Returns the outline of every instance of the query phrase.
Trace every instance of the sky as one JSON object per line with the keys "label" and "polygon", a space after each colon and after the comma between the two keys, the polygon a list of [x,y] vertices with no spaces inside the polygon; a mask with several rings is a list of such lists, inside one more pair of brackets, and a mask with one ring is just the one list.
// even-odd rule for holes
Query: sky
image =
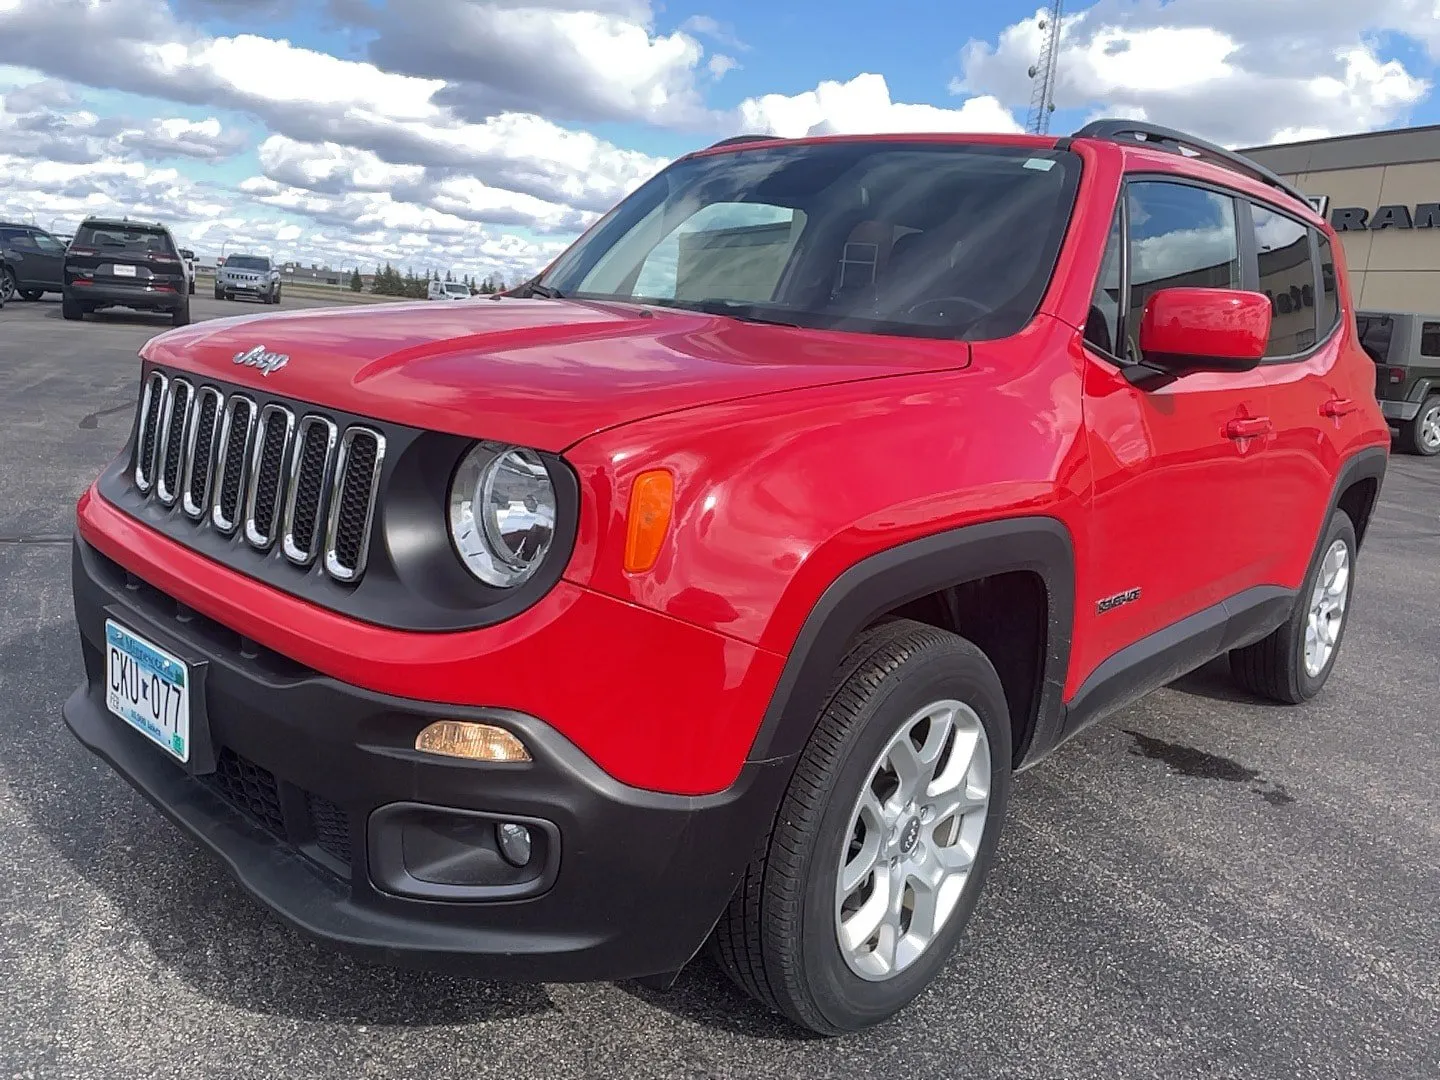
{"label": "sky", "polygon": [[[0,0],[0,219],[24,220],[65,234],[91,212],[161,220],[203,257],[241,251],[368,272],[379,263],[517,280],[544,266],[604,211],[675,157],[741,131],[791,136],[829,132],[1016,131],[1025,126],[1042,39],[1037,0],[533,0]],[[1141,117],[1238,147],[1440,122],[1440,0],[1102,0],[1065,5],[1052,132],[1068,132],[1099,116]]]}

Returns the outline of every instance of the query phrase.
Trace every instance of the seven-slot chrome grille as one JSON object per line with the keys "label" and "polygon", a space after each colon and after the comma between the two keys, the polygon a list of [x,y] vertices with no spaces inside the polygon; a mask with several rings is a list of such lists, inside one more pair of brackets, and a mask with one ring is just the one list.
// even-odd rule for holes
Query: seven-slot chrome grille
{"label": "seven-slot chrome grille", "polygon": [[342,431],[329,417],[275,402],[261,406],[243,393],[226,395],[218,388],[152,371],[142,390],[136,437],[135,487],[167,507],[178,505],[186,516],[228,536],[239,532],[246,544],[262,553],[279,546],[286,559],[303,568],[320,561],[329,577],[348,584],[359,580],[364,571],[385,449],[384,434],[364,424],[351,424]]}

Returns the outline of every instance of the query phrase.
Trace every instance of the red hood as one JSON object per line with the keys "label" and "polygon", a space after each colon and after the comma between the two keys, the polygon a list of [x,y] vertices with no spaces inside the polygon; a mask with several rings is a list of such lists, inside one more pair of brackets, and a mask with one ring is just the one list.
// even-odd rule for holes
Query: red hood
{"label": "red hood", "polygon": [[[597,431],[687,407],[824,384],[967,366],[970,350],[960,342],[790,329],[683,311],[569,301],[505,299],[497,302],[382,304],[361,308],[319,309],[199,323],[155,338],[141,352],[148,360],[268,393],[411,426],[559,451]],[[267,375],[259,368],[234,363],[235,356],[258,347],[289,357],[285,365]]]}

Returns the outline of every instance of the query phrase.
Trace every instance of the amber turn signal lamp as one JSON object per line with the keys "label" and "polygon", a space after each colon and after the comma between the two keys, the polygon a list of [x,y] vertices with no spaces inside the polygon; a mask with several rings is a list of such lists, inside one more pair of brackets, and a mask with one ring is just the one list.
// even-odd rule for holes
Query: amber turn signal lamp
{"label": "amber turn signal lamp", "polygon": [[529,752],[517,737],[502,728],[478,723],[449,720],[433,722],[420,732],[415,741],[416,749],[425,752],[488,762],[527,762],[532,760]]}
{"label": "amber turn signal lamp", "polygon": [[674,481],[672,476],[667,470],[652,470],[641,474],[634,480],[630,498],[625,556],[625,570],[632,573],[647,571],[655,564],[668,530],[672,514]]}

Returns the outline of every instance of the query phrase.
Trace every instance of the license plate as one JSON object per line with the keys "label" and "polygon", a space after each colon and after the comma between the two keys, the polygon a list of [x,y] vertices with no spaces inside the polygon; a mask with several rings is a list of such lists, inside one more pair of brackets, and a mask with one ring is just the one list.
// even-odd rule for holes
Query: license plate
{"label": "license plate", "polygon": [[111,620],[106,620],[107,708],[182,762],[187,762],[190,754],[190,681],[188,669],[184,662]]}
{"label": "license plate", "polygon": [[117,264],[113,266],[113,275],[119,277],[137,277],[137,271],[134,266],[128,265]]}

